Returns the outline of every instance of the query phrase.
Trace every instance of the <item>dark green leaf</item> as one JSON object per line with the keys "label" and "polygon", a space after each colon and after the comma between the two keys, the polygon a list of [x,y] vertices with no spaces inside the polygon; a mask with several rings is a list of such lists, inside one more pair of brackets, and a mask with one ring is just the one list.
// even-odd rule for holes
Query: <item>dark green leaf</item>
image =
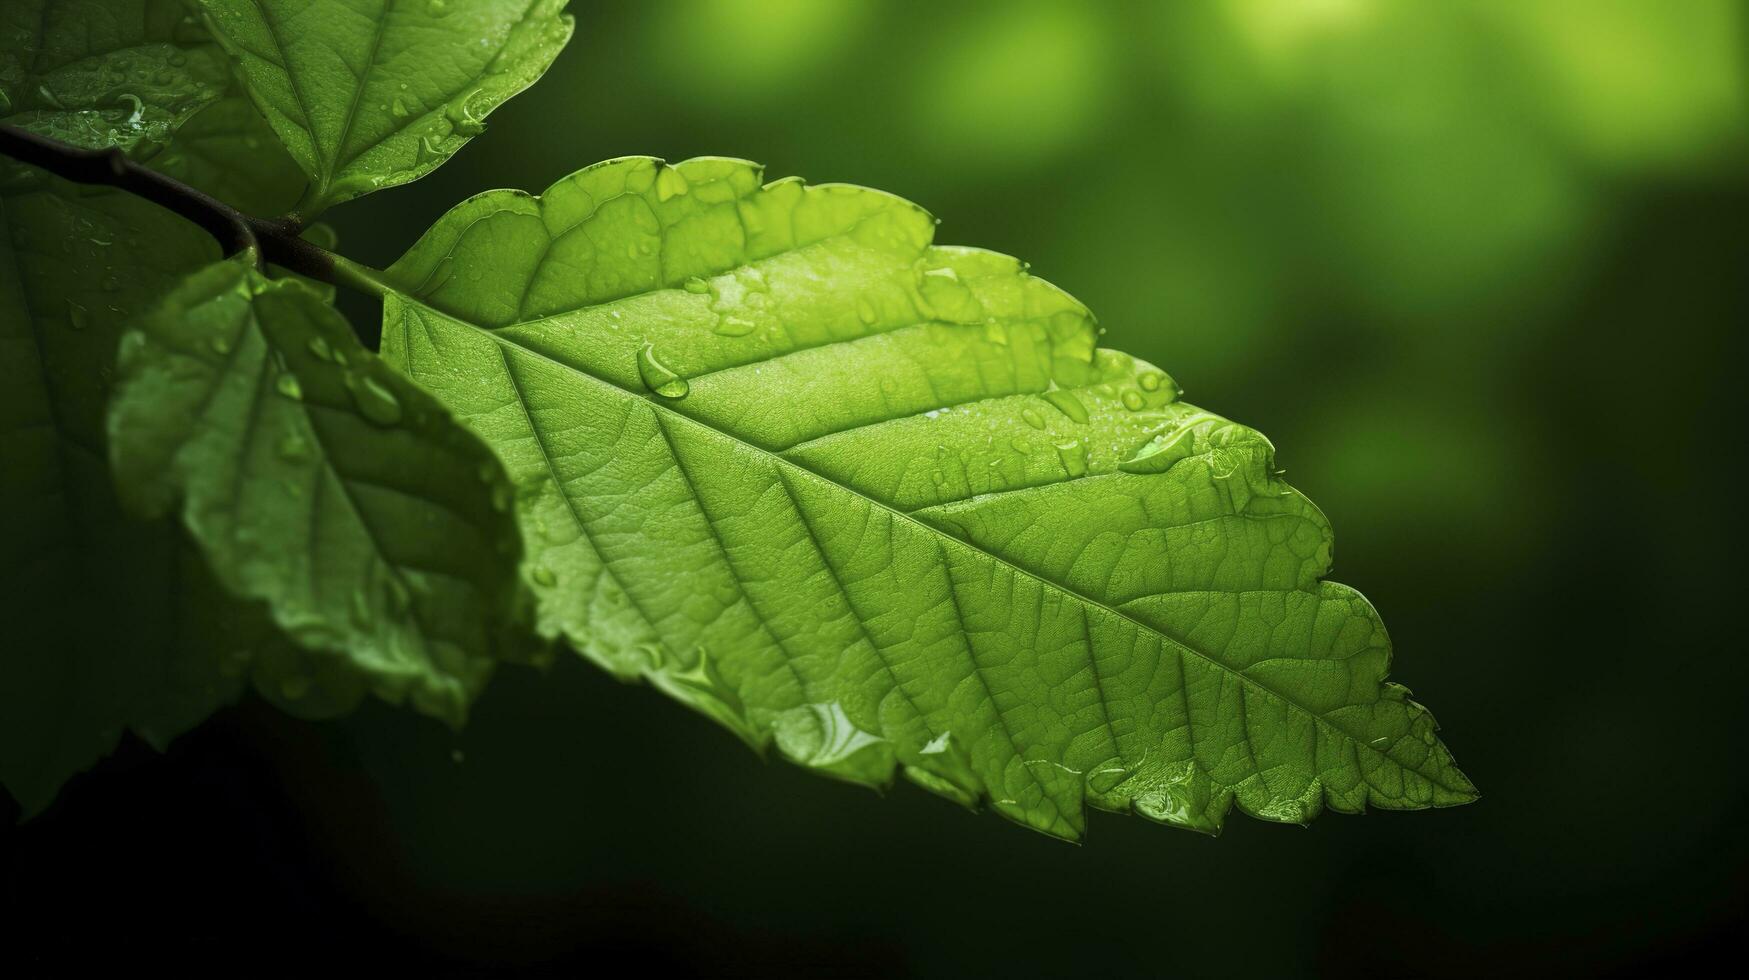
{"label": "dark green leaf", "polygon": [[537,80],[569,38],[573,20],[562,12],[566,0],[409,0],[199,0],[215,35],[235,60],[254,100],[312,183],[299,210],[308,215],[362,194],[415,180],[437,167],[483,130],[483,120],[495,108]]}
{"label": "dark green leaf", "polygon": [[362,348],[338,313],[299,281],[268,280],[242,258],[203,269],[178,288],[122,341],[119,382],[110,413],[110,456],[123,499],[149,517],[176,507],[223,585],[239,596],[264,602],[277,626],[302,647],[341,658],[381,696],[458,724],[487,678],[521,606],[512,491],[492,453],[431,398]]}
{"label": "dark green leaf", "polygon": [[166,284],[218,257],[218,249],[198,229],[140,199],[39,179],[0,193],[0,507],[6,532],[0,535],[0,613],[9,635],[0,648],[0,778],[30,813],[46,805],[63,779],[107,753],[125,726],[155,719],[148,727],[161,741],[180,729],[167,718],[195,719],[231,694],[198,677],[160,703],[152,685],[169,676],[195,674],[215,654],[185,632],[205,620],[201,562],[185,560],[171,525],[138,523],[122,514],[110,487],[103,417],[122,322],[154,301]]}

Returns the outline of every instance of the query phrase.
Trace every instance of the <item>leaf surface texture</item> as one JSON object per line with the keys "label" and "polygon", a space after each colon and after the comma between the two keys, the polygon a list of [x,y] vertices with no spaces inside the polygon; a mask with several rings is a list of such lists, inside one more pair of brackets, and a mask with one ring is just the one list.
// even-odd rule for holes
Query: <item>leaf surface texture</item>
{"label": "leaf surface texture", "polygon": [[[513,494],[491,452],[416,386],[388,369],[359,345],[340,315],[300,281],[269,281],[244,261],[229,261],[194,274],[123,339],[118,387],[110,411],[111,458],[125,501],[154,517],[180,503],[184,521],[227,589],[263,603],[287,636],[312,651],[340,656],[375,692],[459,725],[501,651],[519,604],[519,541],[510,509]],[[281,694],[297,701],[303,680],[295,677]]]}
{"label": "leaf surface texture", "polygon": [[672,166],[632,157],[578,171],[539,195],[488,192],[453,208],[388,273],[383,354],[449,405],[495,448],[515,480],[543,626],[620,676],[642,676],[748,739],[840,778],[879,785],[901,772],[929,789],[1067,839],[1084,833],[1084,803],[1214,832],[1232,805],[1269,820],[1306,822],[1322,809],[1413,808],[1468,802],[1475,791],[1436,736],[1433,717],[1386,676],[1391,646],[1373,608],[1354,590],[1326,581],[1332,538],[1322,514],[1276,475],[1271,444],[1253,431],[1183,402],[1163,371],[1097,344],[1094,320],[1080,304],[1005,255],[933,244],[934,220],[912,203],[861,187],[763,181],[754,164],[707,157]]}
{"label": "leaf surface texture", "polygon": [[200,0],[209,26],[239,67],[254,101],[311,182],[301,209],[307,216],[361,194],[417,179],[441,164],[481,130],[488,113],[541,77],[571,35],[572,19],[561,12],[566,0],[426,0],[391,4],[390,0]]}

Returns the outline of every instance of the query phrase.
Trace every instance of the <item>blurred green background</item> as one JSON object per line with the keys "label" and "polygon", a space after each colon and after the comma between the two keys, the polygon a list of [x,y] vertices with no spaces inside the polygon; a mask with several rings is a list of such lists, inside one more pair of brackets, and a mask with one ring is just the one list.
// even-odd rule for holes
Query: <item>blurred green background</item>
{"label": "blurred green background", "polygon": [[[449,205],[488,186],[540,188],[581,165],[617,155],[736,155],[766,162],[769,175],[865,183],[914,199],[942,218],[939,240],[1015,253],[1099,313],[1108,342],[1166,367],[1197,403],[1261,429],[1338,531],[1336,574],[1379,606],[1398,646],[1395,677],[1423,694],[1484,799],[1454,811],[1322,818],[1306,831],[1235,817],[1218,841],[1101,813],[1079,849],[962,811],[902,783],[884,799],[752,755],[733,738],[646,688],[623,687],[572,659],[544,675],[502,671],[463,734],[375,705],[345,722],[310,727],[245,704],[159,758],[137,746],[71,786],[54,811],[14,836],[20,896],[47,924],[84,902],[132,902],[140,947],[263,959],[580,973],[617,952],[685,972],[890,974],[1629,974],[1743,951],[1746,874],[1742,716],[1748,675],[1738,626],[1736,477],[1749,298],[1749,10],[1726,0],[1499,0],[1453,4],[1366,0],[1227,0],[1197,3],[881,3],[852,0],[575,1],[578,35],[544,82],[494,115],[487,133],[428,180],[343,207],[331,216],[348,255],[383,266]],[[353,297],[347,311],[369,324],[375,308]]]}

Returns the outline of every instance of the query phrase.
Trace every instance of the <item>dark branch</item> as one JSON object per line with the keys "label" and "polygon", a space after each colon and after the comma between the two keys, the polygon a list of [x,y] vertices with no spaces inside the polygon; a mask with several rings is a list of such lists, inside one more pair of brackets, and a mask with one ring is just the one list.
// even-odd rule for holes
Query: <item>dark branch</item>
{"label": "dark branch", "polygon": [[187,219],[215,237],[227,256],[254,246],[264,260],[313,279],[334,283],[334,256],[299,236],[300,228],[295,222],[265,219],[247,215],[204,192],[145,167],[128,158],[119,148],[95,150],[78,147],[12,126],[0,125],[0,153],[76,183],[111,186],[151,201]]}

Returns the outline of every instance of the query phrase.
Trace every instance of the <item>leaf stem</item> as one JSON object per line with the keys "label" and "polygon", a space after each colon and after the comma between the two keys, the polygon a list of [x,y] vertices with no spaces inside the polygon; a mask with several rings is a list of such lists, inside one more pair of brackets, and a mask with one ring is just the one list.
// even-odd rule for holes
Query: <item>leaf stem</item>
{"label": "leaf stem", "polygon": [[120,148],[85,149],[13,126],[0,125],[0,154],[77,183],[110,186],[151,201],[187,219],[215,237],[226,256],[252,248],[265,261],[316,280],[357,289],[380,297],[386,288],[379,272],[323,249],[299,236],[304,223],[294,215],[273,220],[249,215],[196,188],[148,168],[128,158]]}
{"label": "leaf stem", "polygon": [[332,264],[332,282],[363,292],[368,293],[380,299],[387,294],[389,288],[382,272],[335,253],[326,253]]}

